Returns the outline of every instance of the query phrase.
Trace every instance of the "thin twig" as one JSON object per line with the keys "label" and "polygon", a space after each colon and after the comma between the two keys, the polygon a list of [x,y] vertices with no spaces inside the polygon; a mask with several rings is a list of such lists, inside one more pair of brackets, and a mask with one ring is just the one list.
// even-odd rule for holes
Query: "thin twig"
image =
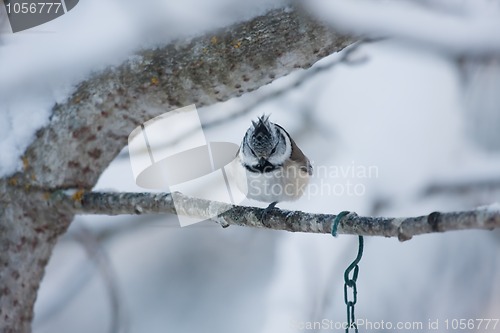
{"label": "thin twig", "polygon": [[114,270],[106,252],[94,234],[89,230],[80,226],[77,232],[75,232],[73,236],[85,249],[90,260],[92,260],[96,265],[103,279],[107,290],[111,308],[111,324],[109,330],[112,333],[118,333],[127,331],[125,322],[125,318],[123,305],[117,285],[117,276]]}
{"label": "thin twig", "polygon": [[421,197],[436,195],[459,195],[478,192],[483,193],[492,192],[500,190],[500,179],[495,177],[486,177],[482,179],[478,179],[470,180],[471,179],[448,181],[441,181],[431,184],[425,189],[421,192]]}

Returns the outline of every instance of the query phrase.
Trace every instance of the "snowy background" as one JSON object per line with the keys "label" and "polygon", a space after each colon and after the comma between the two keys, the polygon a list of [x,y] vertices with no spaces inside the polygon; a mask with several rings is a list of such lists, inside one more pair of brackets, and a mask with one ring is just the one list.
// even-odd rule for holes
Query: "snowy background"
{"label": "snowy background", "polygon": [[[500,50],[500,9],[497,1],[357,1],[349,5],[341,1],[313,2],[311,10],[344,30],[400,37],[362,46],[351,56],[364,62],[339,64],[318,73],[294,89],[287,89],[305,73],[297,72],[245,96],[199,110],[203,125],[237,112],[266,95],[285,88],[289,91],[220,126],[205,126],[207,140],[239,143],[251,120],[266,112],[272,120],[286,128],[317,169],[323,167],[349,170],[373,167],[378,171],[365,178],[357,174],[315,176],[312,185],[328,184],[337,190],[310,194],[296,202],[278,204],[282,208],[334,214],[343,210],[356,211],[359,215],[412,216],[431,212],[466,209],[499,201],[500,185],[500,62],[493,60],[456,60],[461,51],[483,55]],[[180,229],[175,216],[117,217],[77,217],[66,236],[62,237],[49,264],[35,307],[34,332],[299,332],[301,323],[325,319],[345,322],[345,306],[343,302],[343,271],[356,255],[357,237],[301,234],[233,227],[225,229],[208,222]],[[258,15],[283,3],[262,0],[252,3],[241,1],[141,1],[85,0],[61,18],[21,33],[11,34],[3,12],[0,18],[0,176],[10,174],[21,166],[19,156],[34,137],[35,130],[47,123],[52,105],[67,98],[75,85],[92,72],[120,62],[140,48],[178,38],[184,38]],[[500,232],[469,231],[419,236],[403,244],[394,239],[367,238],[358,281],[357,317],[374,322],[423,322],[439,320],[443,331],[445,319],[500,318]],[[125,148],[101,177],[96,190],[137,191]],[[340,58],[334,54],[315,65],[320,67]],[[347,193],[347,183],[355,185],[362,193]],[[264,206],[260,203],[248,202],[244,204]]]}

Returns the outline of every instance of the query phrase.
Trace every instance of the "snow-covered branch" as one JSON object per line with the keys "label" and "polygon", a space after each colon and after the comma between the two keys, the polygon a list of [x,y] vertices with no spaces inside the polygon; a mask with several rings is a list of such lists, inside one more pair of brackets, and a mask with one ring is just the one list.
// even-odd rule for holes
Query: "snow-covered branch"
{"label": "snow-covered branch", "polygon": [[170,110],[193,103],[199,106],[209,105],[235,97],[256,89],[297,69],[310,67],[318,60],[351,44],[354,39],[338,33],[290,7],[270,11],[264,15],[188,40],[181,40],[153,49],[143,50],[120,65],[94,73],[90,78],[78,85],[66,101],[54,106],[49,124],[37,132],[33,141],[22,157],[23,170],[0,180],[0,278],[0,332],[29,332],[33,315],[33,308],[39,284],[57,238],[66,231],[74,216],[72,206],[48,204],[50,197],[60,189],[74,188],[91,189],[105,169],[126,144],[129,133],[143,122]]}
{"label": "snow-covered branch", "polygon": [[432,5],[422,6],[422,1],[390,1],[382,2],[367,0],[349,1],[333,0],[327,1],[321,0],[305,1],[303,5],[337,29],[360,35],[390,37],[437,50],[449,55],[473,57],[480,59],[500,56],[500,35],[495,32],[500,30],[500,12],[496,1],[477,1],[447,2],[448,8],[439,5],[437,1],[431,1]]}
{"label": "snow-covered branch", "polygon": [[[170,193],[110,193],[88,192],[72,198],[62,194],[53,198],[54,202],[63,202],[74,207],[75,212],[79,214],[105,214],[109,215],[132,214],[155,214],[168,213],[179,214],[204,219],[210,219],[226,227],[230,225],[235,225],[298,232],[321,233],[331,233],[336,215],[328,214],[320,214],[274,209],[267,214],[265,220],[261,219],[264,210],[260,208],[234,205],[189,197],[176,192],[175,203]],[[427,215],[412,217],[362,217],[352,213],[339,220],[337,234],[347,234],[372,236],[396,237],[401,241],[406,241],[417,235],[439,232],[470,229],[482,229],[491,230],[500,227],[500,205],[496,204],[467,211],[453,212],[433,212]]]}
{"label": "snow-covered branch", "polygon": [[54,106],[52,120],[49,126],[38,133],[38,138],[29,148],[24,156],[25,172],[20,175],[30,184],[43,187],[92,188],[101,173],[126,144],[129,133],[143,122],[170,110],[192,104],[198,107],[209,105],[235,97],[254,90],[300,68],[307,68],[323,57],[340,50],[354,42],[353,38],[338,34],[306,15],[290,8],[272,10],[264,16],[186,41],[176,41],[163,47],[140,52],[121,65],[96,74],[88,80],[80,84],[66,103]]}

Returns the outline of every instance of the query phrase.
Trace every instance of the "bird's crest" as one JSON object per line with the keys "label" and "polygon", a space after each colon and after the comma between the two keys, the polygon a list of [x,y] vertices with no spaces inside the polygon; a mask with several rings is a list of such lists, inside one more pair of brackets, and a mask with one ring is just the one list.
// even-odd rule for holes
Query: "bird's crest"
{"label": "bird's crest", "polygon": [[267,117],[265,114],[260,117],[259,117],[257,122],[253,121],[252,122],[252,123],[254,127],[254,136],[259,139],[266,136],[270,136],[271,134],[271,128],[269,120],[269,114]]}

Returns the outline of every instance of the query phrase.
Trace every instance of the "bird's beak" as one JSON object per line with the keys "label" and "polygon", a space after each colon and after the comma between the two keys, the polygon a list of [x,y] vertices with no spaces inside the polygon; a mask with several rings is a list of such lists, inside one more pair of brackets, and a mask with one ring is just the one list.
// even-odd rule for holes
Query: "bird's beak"
{"label": "bird's beak", "polygon": [[265,165],[265,164],[267,160],[263,157],[262,156],[259,160],[259,165]]}

